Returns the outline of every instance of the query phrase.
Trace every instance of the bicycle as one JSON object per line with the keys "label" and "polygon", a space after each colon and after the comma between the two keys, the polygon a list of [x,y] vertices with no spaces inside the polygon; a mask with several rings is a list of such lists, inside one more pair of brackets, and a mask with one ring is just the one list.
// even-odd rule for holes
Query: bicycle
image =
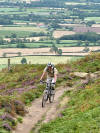
{"label": "bicycle", "polygon": [[44,91],[42,101],[42,107],[45,107],[45,105],[49,98],[49,102],[52,103],[54,101],[54,97],[55,93],[53,89],[52,90],[52,86],[54,83],[53,84],[51,80],[49,83],[48,83],[44,81],[42,81],[42,83],[46,83],[46,89]]}

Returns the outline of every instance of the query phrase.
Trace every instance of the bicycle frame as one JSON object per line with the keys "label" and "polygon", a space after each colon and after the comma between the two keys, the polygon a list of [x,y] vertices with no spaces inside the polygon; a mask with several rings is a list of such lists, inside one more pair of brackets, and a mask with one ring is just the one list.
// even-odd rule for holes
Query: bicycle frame
{"label": "bicycle frame", "polygon": [[46,83],[46,90],[45,88],[42,100],[42,107],[46,106],[45,105],[46,101],[48,101],[49,98],[49,102],[52,103],[54,99],[54,93],[53,95],[51,91],[52,89],[52,84],[54,83],[48,82],[50,83],[43,81],[42,82],[42,83]]}

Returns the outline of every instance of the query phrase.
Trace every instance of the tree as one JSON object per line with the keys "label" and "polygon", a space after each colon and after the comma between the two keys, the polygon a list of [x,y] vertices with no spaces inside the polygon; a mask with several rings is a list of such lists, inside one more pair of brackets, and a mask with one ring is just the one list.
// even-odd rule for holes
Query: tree
{"label": "tree", "polygon": [[21,43],[18,43],[16,47],[19,48],[26,48],[25,44]]}
{"label": "tree", "polygon": [[52,53],[54,52],[52,46],[50,49],[51,54]]}
{"label": "tree", "polygon": [[86,46],[83,50],[83,52],[89,52],[90,49],[87,47]]}
{"label": "tree", "polygon": [[56,39],[56,43],[59,44],[60,44],[60,39]]}
{"label": "tree", "polygon": [[69,31],[73,31],[73,27],[68,27]]}
{"label": "tree", "polygon": [[100,45],[100,40],[99,41],[98,39],[97,44]]}
{"label": "tree", "polygon": [[3,45],[4,43],[3,39],[1,37],[0,39],[0,45]]}
{"label": "tree", "polygon": [[81,14],[80,12],[79,19],[81,19],[83,22],[85,17],[81,15]]}
{"label": "tree", "polygon": [[96,24],[96,22],[94,21],[89,21],[85,24],[90,27],[94,24]]}
{"label": "tree", "polygon": [[20,12],[22,12],[24,7],[22,6],[24,5],[20,4],[19,11]]}
{"label": "tree", "polygon": [[3,55],[4,59],[6,57],[6,53],[3,53],[2,57]]}
{"label": "tree", "polygon": [[62,55],[62,49],[57,49],[59,48],[54,45],[56,44],[53,44],[50,50],[51,53],[55,52],[55,54]]}
{"label": "tree", "polygon": [[89,46],[89,41],[86,41],[85,44],[85,46]]}
{"label": "tree", "polygon": [[52,46],[54,52],[57,53],[58,51],[58,49],[55,45],[54,43]]}
{"label": "tree", "polygon": [[58,48],[54,45],[56,44],[53,44],[50,50],[51,53],[55,52],[56,55],[58,52]]}
{"label": "tree", "polygon": [[74,22],[76,18],[74,16],[72,19],[73,23]]}
{"label": "tree", "polygon": [[14,38],[16,38],[18,36],[14,33],[12,33],[11,37]]}
{"label": "tree", "polygon": [[20,52],[18,52],[18,56],[21,56],[22,53]]}
{"label": "tree", "polygon": [[62,49],[58,49],[58,54],[61,55],[62,55]]}
{"label": "tree", "polygon": [[27,59],[26,58],[22,58],[21,63],[23,64],[27,64]]}
{"label": "tree", "polygon": [[78,41],[77,44],[79,46],[81,46],[82,42],[83,41]]}
{"label": "tree", "polygon": [[57,23],[53,21],[50,26],[50,27],[54,29],[61,28],[61,26]]}

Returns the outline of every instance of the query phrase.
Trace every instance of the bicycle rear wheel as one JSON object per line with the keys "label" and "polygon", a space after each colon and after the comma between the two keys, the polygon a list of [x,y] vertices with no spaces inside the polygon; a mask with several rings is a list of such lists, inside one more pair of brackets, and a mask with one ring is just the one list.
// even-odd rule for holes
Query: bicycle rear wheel
{"label": "bicycle rear wheel", "polygon": [[47,97],[47,93],[44,93],[42,100],[42,107],[45,107],[46,102],[48,98]]}

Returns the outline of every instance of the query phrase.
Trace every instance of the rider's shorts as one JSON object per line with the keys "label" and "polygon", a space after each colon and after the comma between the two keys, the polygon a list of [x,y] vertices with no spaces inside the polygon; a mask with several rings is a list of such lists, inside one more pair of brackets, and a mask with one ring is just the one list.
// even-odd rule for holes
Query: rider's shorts
{"label": "rider's shorts", "polygon": [[[52,83],[54,83],[54,78],[47,78],[47,83],[50,83],[52,79]],[[55,89],[55,84],[52,84],[52,89]]]}

